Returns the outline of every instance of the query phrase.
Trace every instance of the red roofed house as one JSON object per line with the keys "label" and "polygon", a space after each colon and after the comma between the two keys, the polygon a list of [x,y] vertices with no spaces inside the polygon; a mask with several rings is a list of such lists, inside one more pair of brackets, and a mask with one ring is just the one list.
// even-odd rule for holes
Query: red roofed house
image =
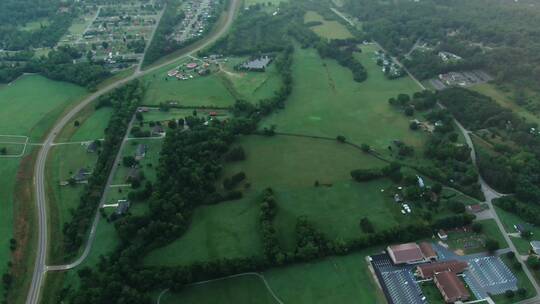
{"label": "red roofed house", "polygon": [[467,269],[468,263],[464,261],[451,260],[449,261],[425,264],[417,266],[417,272],[419,276],[423,279],[430,279],[434,277],[438,273],[449,271],[456,273],[461,273]]}
{"label": "red roofed house", "polygon": [[424,256],[419,246],[415,243],[405,243],[407,244],[402,244],[390,246],[387,247],[387,251],[394,264],[414,264],[426,261],[425,260]]}
{"label": "red roofed house", "polygon": [[435,274],[434,279],[436,285],[439,290],[443,296],[446,303],[453,303],[457,301],[465,301],[469,299],[470,295],[464,285],[459,279],[455,273],[450,271],[447,271]]}
{"label": "red roofed house", "polygon": [[421,242],[419,245],[421,251],[425,259],[429,261],[436,261],[438,257],[437,253],[435,251],[431,245],[427,242]]}

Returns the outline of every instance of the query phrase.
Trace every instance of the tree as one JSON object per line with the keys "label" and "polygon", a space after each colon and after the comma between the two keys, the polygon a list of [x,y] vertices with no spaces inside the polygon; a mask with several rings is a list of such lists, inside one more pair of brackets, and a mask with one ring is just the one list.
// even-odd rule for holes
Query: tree
{"label": "tree", "polygon": [[521,287],[516,291],[516,293],[520,298],[524,298],[526,296],[527,292],[527,290],[525,288]]}
{"label": "tree", "polygon": [[474,223],[473,222],[472,227],[473,232],[477,233],[481,233],[483,229],[483,228],[482,224],[478,223]]}
{"label": "tree", "polygon": [[374,232],[374,228],[372,223],[371,222],[368,218],[365,217],[360,220],[360,226],[363,232],[368,233],[372,233]]}
{"label": "tree", "polygon": [[122,161],[124,166],[129,168],[134,166],[137,162],[133,156],[125,156]]}
{"label": "tree", "polygon": [[441,184],[439,183],[434,183],[431,188],[431,191],[435,192],[433,193],[440,194],[442,192],[442,188],[443,188]]}
{"label": "tree", "polygon": [[451,200],[453,201],[449,201],[448,204],[449,209],[455,213],[464,213],[466,209],[464,203],[457,201]]}
{"label": "tree", "polygon": [[103,49],[108,49],[109,47],[109,43],[105,41],[103,41],[102,44]]}
{"label": "tree", "polygon": [[505,296],[508,298],[512,298],[516,295],[515,294],[513,290],[506,290],[505,292]]}
{"label": "tree", "polygon": [[509,251],[506,255],[508,259],[509,259],[513,260],[515,257],[515,252],[511,251]]}
{"label": "tree", "polygon": [[540,269],[540,262],[538,258],[538,257],[531,255],[527,258],[527,263],[531,269],[537,270]]}
{"label": "tree", "polygon": [[405,115],[409,116],[413,116],[414,114],[414,108],[412,107],[406,107],[404,113],[405,111]]}
{"label": "tree", "polygon": [[337,141],[341,143],[345,143],[346,142],[346,138],[342,135],[338,135],[336,138]]}
{"label": "tree", "polygon": [[75,119],[74,124],[75,127],[79,127],[80,125],[80,123],[77,119],[76,121]]}
{"label": "tree", "polygon": [[177,124],[176,120],[172,119],[174,120],[170,120],[168,123],[168,127],[171,129],[176,129],[178,125]]}
{"label": "tree", "polygon": [[416,121],[412,121],[409,126],[410,129],[414,131],[414,130],[418,130],[419,129],[419,125]]}
{"label": "tree", "polygon": [[488,252],[492,253],[499,249],[500,247],[499,242],[493,239],[487,239],[485,245],[485,246],[488,251]]}
{"label": "tree", "polygon": [[361,145],[361,150],[366,153],[370,151],[371,149],[370,145],[364,143],[362,144]]}
{"label": "tree", "polygon": [[397,96],[397,101],[398,101],[400,105],[404,105],[408,103],[410,100],[410,96],[408,94],[404,94],[402,93]]}
{"label": "tree", "polygon": [[5,155],[7,154],[7,148],[6,147],[2,147],[1,149],[0,147],[0,154]]}

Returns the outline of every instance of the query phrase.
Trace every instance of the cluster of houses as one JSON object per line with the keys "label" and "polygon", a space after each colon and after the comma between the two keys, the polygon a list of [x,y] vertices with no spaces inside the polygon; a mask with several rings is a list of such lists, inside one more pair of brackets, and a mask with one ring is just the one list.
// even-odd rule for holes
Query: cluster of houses
{"label": "cluster of houses", "polygon": [[167,76],[172,78],[173,77],[179,80],[186,80],[193,79],[195,75],[204,76],[210,74],[210,63],[205,61],[200,64],[195,62],[191,62],[178,66],[178,67],[167,72]]}
{"label": "cluster of houses", "polygon": [[438,55],[444,63],[445,62],[453,62],[462,60],[462,57],[459,56],[455,54],[448,52],[442,51],[438,53]]}
{"label": "cluster of houses", "polygon": [[388,246],[386,250],[394,265],[414,265],[418,264],[415,269],[415,276],[422,280],[433,281],[444,299],[446,303],[454,303],[458,301],[467,301],[471,296],[468,290],[460,277],[463,272],[468,268],[468,263],[465,261],[452,260],[438,261],[438,255],[430,243],[424,242],[418,243],[410,243]]}
{"label": "cluster of houses", "polygon": [[209,26],[209,21],[213,16],[213,8],[216,4],[218,0],[190,0],[185,5],[185,17],[177,27],[171,37],[174,40],[181,43],[190,39],[201,36]]}
{"label": "cluster of houses", "polygon": [[393,79],[398,78],[405,75],[405,71],[404,70],[401,66],[394,62],[394,60],[388,55],[384,52],[380,50],[379,50],[375,52],[376,56],[377,64],[382,67],[381,68],[382,72],[389,78]]}
{"label": "cluster of houses", "polygon": [[273,58],[267,55],[266,55],[256,58],[252,59],[242,63],[235,67],[235,69],[239,70],[252,71],[261,72],[265,72],[266,69],[271,62]]}

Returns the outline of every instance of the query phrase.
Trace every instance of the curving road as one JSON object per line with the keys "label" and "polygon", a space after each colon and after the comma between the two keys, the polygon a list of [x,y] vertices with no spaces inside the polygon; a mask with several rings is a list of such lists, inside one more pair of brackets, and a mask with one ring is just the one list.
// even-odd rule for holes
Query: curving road
{"label": "curving road", "polygon": [[192,54],[204,48],[213,43],[227,32],[232,24],[237,11],[240,5],[241,0],[232,0],[228,9],[227,18],[223,26],[210,34],[211,35],[205,42],[191,50],[185,52],[172,59],[143,71],[137,69],[134,74],[124,79],[114,82],[92,94],[84,99],[72,109],[53,126],[42,146],[37,157],[34,169],[34,178],[36,198],[36,205],[38,212],[38,244],[32,280],[26,302],[28,304],[38,304],[45,275],[48,270],[65,270],[78,266],[87,256],[95,236],[96,227],[99,220],[99,211],[94,220],[86,246],[82,256],[72,263],[67,265],[51,266],[46,265],[48,245],[47,208],[46,198],[45,167],[47,158],[57,136],[60,132],[77,114],[98,97],[115,89],[135,79],[155,71],[176,61],[181,58]]}

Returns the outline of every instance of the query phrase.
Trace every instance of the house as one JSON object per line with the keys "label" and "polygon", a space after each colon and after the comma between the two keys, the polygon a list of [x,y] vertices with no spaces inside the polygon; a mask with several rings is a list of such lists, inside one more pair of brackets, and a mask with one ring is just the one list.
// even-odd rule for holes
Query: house
{"label": "house", "polygon": [[447,233],[443,230],[441,230],[443,229],[439,230],[437,234],[438,236],[441,240],[445,241],[449,238],[448,237]]}
{"label": "house", "polygon": [[141,171],[136,167],[131,167],[126,177],[126,181],[128,182],[132,182],[136,180],[140,180],[141,176]]}
{"label": "house", "polygon": [[417,177],[418,185],[420,188],[424,188],[425,186],[424,180],[418,175],[415,177]]}
{"label": "house", "polygon": [[517,232],[521,233],[529,231],[531,231],[531,225],[527,223],[522,223],[514,225],[514,229],[515,228]]}
{"label": "house", "polygon": [[421,242],[419,245],[421,251],[425,259],[431,261],[436,261],[438,257],[437,253],[435,251],[429,242]]}
{"label": "house", "polygon": [[163,127],[160,125],[155,125],[151,130],[151,135],[154,136],[161,136],[165,133]]}
{"label": "house", "polygon": [[72,177],[75,182],[80,183],[86,182],[91,173],[85,168],[80,168],[77,173],[74,175]]}
{"label": "house", "polygon": [[466,208],[469,213],[478,213],[484,210],[483,206],[480,204],[476,204],[472,205],[468,205]]}
{"label": "house", "polygon": [[469,299],[470,295],[464,285],[454,272],[448,271],[435,274],[434,278],[434,282],[444,298],[446,303],[453,303],[459,301],[465,301]]}
{"label": "house", "polygon": [[468,263],[464,261],[450,260],[449,261],[439,262],[419,265],[416,269],[416,274],[423,279],[431,279],[438,273],[449,271],[453,272],[457,274],[464,272],[468,267]]}
{"label": "house", "polygon": [[115,213],[118,215],[122,215],[126,214],[129,209],[130,205],[130,202],[126,200],[118,200],[117,203],[118,203]]}
{"label": "house", "polygon": [[144,158],[146,154],[147,150],[147,145],[143,144],[138,144],[136,151],[136,154],[135,159],[138,161]]}
{"label": "house", "polygon": [[415,243],[407,243],[405,244],[393,245],[387,247],[387,251],[394,264],[414,264],[424,262],[425,260],[424,256],[419,246]]}
{"label": "house", "polygon": [[540,241],[531,241],[530,244],[532,250],[536,255],[540,255]]}
{"label": "house", "polygon": [[88,153],[95,153],[97,151],[98,147],[98,145],[96,141],[93,141],[89,143],[86,150],[87,150]]}

